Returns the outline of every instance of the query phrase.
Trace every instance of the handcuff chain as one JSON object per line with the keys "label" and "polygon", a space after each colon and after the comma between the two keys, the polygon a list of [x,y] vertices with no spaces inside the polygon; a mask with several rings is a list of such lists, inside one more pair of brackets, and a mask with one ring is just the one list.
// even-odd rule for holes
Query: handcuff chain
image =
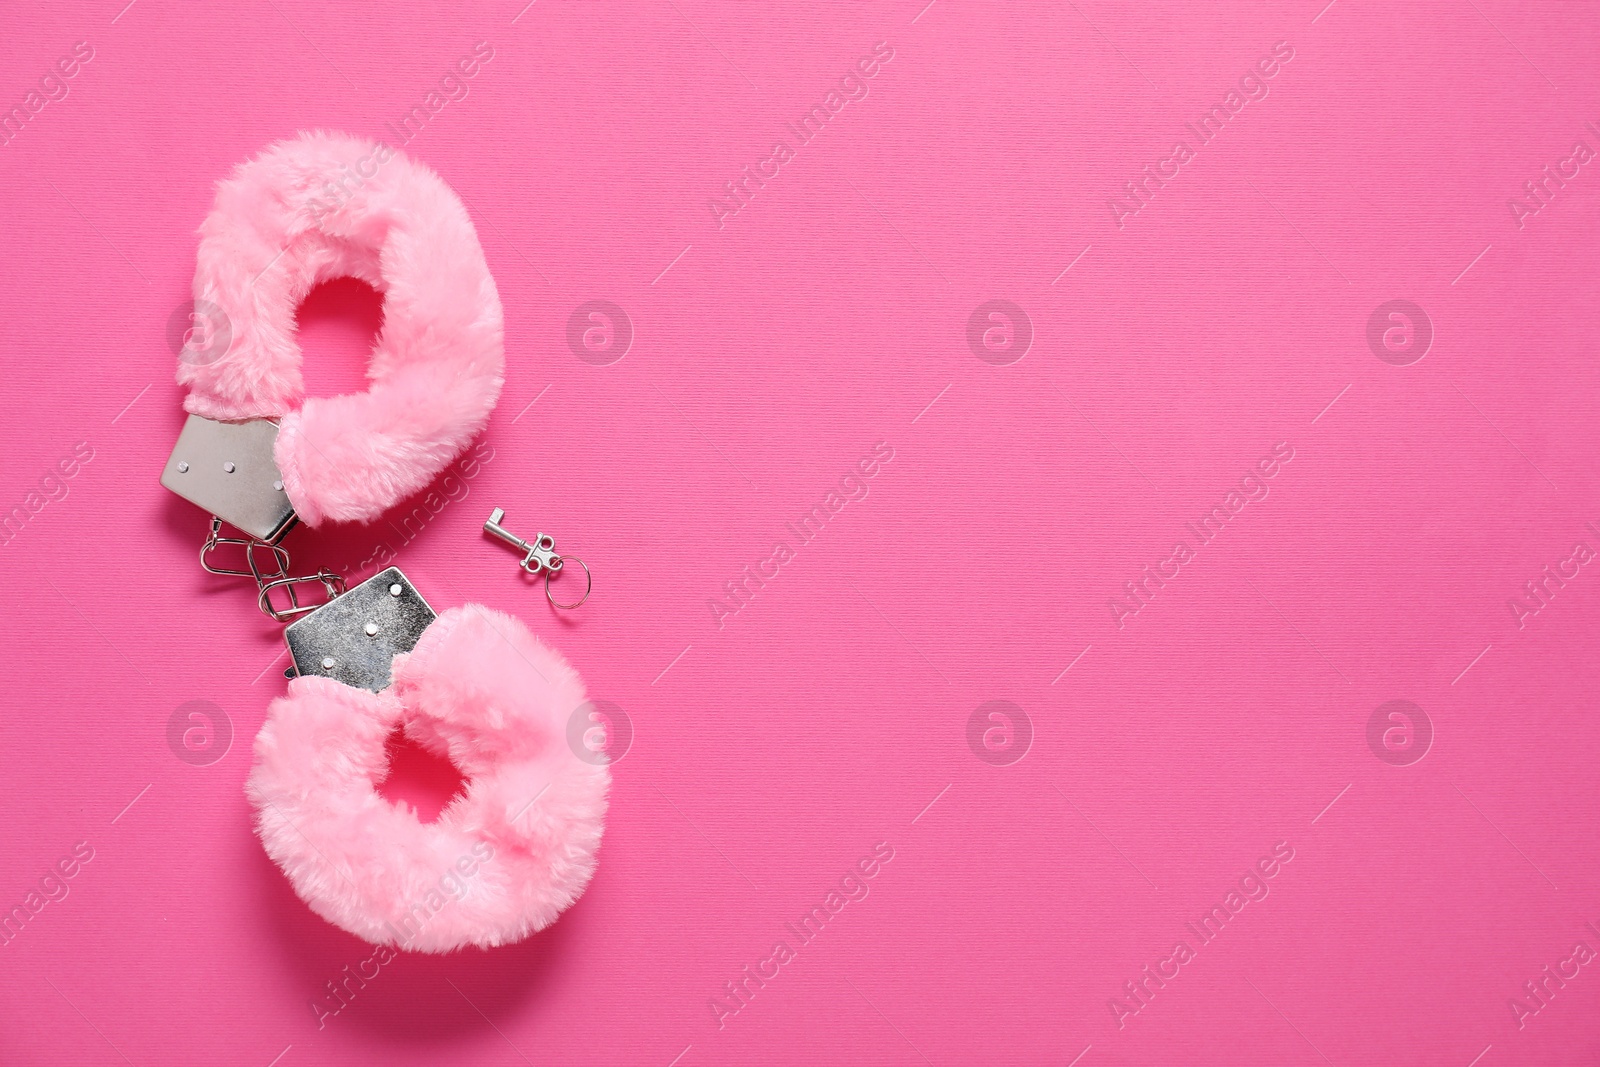
{"label": "handcuff chain", "polygon": [[[315,610],[323,604],[346,591],[346,583],[344,577],[324,568],[311,575],[294,576],[290,574],[290,556],[285,548],[247,535],[243,537],[222,537],[223,521],[213,515],[209,533],[199,553],[200,565],[209,573],[228,576],[251,577],[258,587],[257,608],[275,621],[283,623]],[[208,556],[220,546],[236,546],[244,549],[246,569],[213,565]],[[328,599],[318,603],[301,604],[295,586],[320,582]],[[283,589],[289,601],[288,607],[280,609],[274,605],[271,592],[276,589]],[[258,561],[257,552],[262,549],[270,551],[273,569],[268,572]]]}

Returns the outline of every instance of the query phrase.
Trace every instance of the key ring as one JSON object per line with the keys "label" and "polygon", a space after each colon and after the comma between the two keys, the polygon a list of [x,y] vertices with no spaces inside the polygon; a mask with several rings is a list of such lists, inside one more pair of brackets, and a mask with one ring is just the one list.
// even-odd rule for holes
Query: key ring
{"label": "key ring", "polygon": [[[553,536],[540,532],[532,541],[522,539],[500,524],[505,515],[504,509],[495,508],[484,525],[485,532],[526,553],[518,566],[526,573],[537,577],[542,573],[545,577],[545,595],[551,606],[569,611],[580,606],[586,601],[592,590],[592,573],[583,560],[574,556],[563,556],[555,553]],[[583,567],[586,577],[586,591],[577,601],[569,604],[556,601],[549,586],[568,559]]]}
{"label": "key ring", "polygon": [[[548,601],[555,607],[566,610],[576,609],[586,601],[592,590],[592,574],[584,561],[576,556],[555,556],[552,566],[545,567],[545,594]],[[562,565],[569,560],[576,563],[585,571],[586,585],[585,592],[576,602],[569,604],[555,600],[551,592],[551,583],[556,575],[562,570]]]}

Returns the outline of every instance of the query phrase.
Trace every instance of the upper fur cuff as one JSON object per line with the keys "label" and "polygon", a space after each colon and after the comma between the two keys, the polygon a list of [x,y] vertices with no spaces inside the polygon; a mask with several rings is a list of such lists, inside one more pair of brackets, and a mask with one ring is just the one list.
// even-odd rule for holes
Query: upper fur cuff
{"label": "upper fur cuff", "polygon": [[[189,387],[186,410],[216,420],[281,419],[275,455],[290,500],[302,521],[370,521],[396,502],[428,485],[482,429],[502,390],[504,370],[503,310],[474,228],[460,199],[434,172],[387,145],[319,131],[271,146],[219,185],[215,205],[202,227],[192,296],[221,310],[233,338],[226,354],[212,362],[179,362],[178,382]],[[385,295],[384,318],[369,364],[370,389],[365,393],[307,400],[303,405],[302,353],[294,338],[296,308],[314,285],[344,275],[362,279]]]}

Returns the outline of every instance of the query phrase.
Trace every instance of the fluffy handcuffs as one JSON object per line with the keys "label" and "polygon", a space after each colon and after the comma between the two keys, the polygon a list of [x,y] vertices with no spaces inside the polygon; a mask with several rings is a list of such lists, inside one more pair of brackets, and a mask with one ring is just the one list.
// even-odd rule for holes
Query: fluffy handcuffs
{"label": "fluffy handcuffs", "polygon": [[[214,516],[201,560],[208,571],[254,577],[262,610],[282,622],[293,661],[286,695],[273,700],[256,741],[247,790],[262,843],[304,901],[327,921],[374,944],[427,953],[515,942],[545,927],[581,894],[594,871],[610,782],[606,759],[568,742],[570,722],[587,699],[577,672],[514,617],[473,604],[436,614],[401,571],[393,566],[351,589],[329,571],[293,578],[280,540],[295,523],[370,521],[441,474],[483,428],[504,384],[503,310],[473,226],[459,198],[436,174],[386,145],[320,132],[273,145],[219,185],[214,207],[201,228],[190,328],[184,331],[177,380],[187,388],[188,418],[161,482]],[[303,400],[300,351],[293,336],[297,305],[317,283],[346,275],[365,280],[385,297],[383,324],[371,356],[366,393]],[[376,792],[388,772],[385,742],[395,728],[461,770],[466,786],[431,824]],[[238,554],[232,567],[217,561],[226,550]]]}

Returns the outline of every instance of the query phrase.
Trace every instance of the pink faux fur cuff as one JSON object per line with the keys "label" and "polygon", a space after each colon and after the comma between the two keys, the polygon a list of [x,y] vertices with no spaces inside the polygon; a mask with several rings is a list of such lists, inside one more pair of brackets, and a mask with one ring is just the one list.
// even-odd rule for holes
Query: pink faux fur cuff
{"label": "pink faux fur cuff", "polygon": [[[319,131],[273,145],[219,185],[214,208],[202,226],[192,295],[221,309],[231,330],[231,348],[216,362],[179,362],[178,382],[189,387],[186,410],[216,420],[281,419],[276,455],[290,501],[303,522],[369,520],[431,482],[482,429],[501,392],[504,370],[502,307],[474,228],[460,199],[435,173],[386,145]],[[360,277],[385,295],[384,322],[371,357],[368,393],[302,400],[301,352],[294,339],[296,309],[315,284],[342,276]]]}
{"label": "pink faux fur cuff", "polygon": [[[586,699],[574,668],[509,615],[471,604],[448,610],[430,626],[415,649],[393,660],[393,687],[376,694],[316,676],[291,680],[288,695],[274,701],[255,744],[255,764],[247,786],[265,848],[316,914],[366,941],[422,952],[446,952],[469,944],[488,947],[519,940],[548,925],[583,892],[595,868],[610,778],[608,768],[579,758],[567,745],[567,721]],[[388,772],[384,741],[398,724],[417,743],[453,762],[468,783],[432,824],[422,824],[411,808],[386,801],[374,788]]]}

